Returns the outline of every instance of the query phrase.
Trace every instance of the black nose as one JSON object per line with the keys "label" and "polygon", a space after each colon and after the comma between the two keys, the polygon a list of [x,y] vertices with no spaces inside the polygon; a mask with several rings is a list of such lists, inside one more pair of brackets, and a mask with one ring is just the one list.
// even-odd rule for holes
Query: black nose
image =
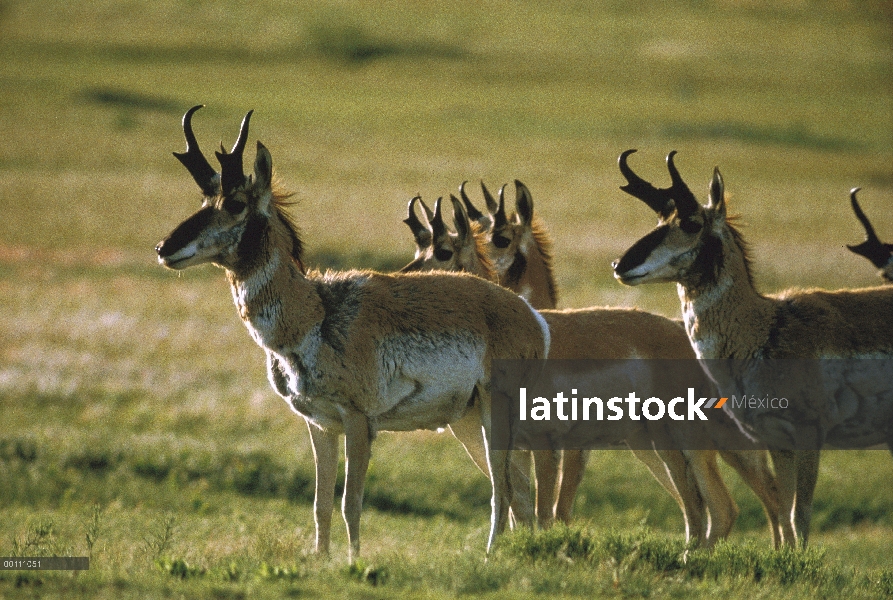
{"label": "black nose", "polygon": [[620,261],[619,259],[616,259],[611,262],[612,269],[616,269]]}
{"label": "black nose", "polygon": [[161,241],[155,246],[155,250],[158,255],[163,257],[164,255],[164,249],[165,241]]}

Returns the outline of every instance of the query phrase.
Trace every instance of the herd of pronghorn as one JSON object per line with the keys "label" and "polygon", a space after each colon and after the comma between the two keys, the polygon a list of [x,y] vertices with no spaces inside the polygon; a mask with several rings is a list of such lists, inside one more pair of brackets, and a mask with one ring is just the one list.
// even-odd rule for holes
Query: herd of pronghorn
{"label": "herd of pronghorn", "polygon": [[[245,116],[233,150],[215,152],[221,170],[212,167],[199,148],[190,123],[198,105],[182,118],[188,150],[175,154],[202,189],[204,204],[156,247],[160,264],[175,270],[209,262],[224,268],[239,315],[253,338],[266,354],[270,385],[307,423],[314,452],[316,552],[328,552],[338,460],[338,436],[345,436],[345,480],[342,504],[351,561],[359,553],[359,524],[366,473],[376,432],[449,428],[492,483],[491,520],[487,549],[510,521],[547,527],[556,520],[569,521],[588,451],[503,451],[490,448],[490,366],[492,359],[597,358],[893,358],[893,286],[834,291],[790,291],[770,296],[758,293],[752,283],[746,246],[726,211],[722,176],[715,169],[705,206],[699,203],[679,174],[669,153],[670,188],[658,188],[638,177],[627,163],[633,149],[621,154],[618,166],[628,183],[621,188],[657,212],[659,224],[613,263],[615,277],[622,283],[676,282],[684,315],[681,322],[629,307],[557,310],[550,241],[534,212],[531,192],[517,180],[514,214],[506,212],[503,187],[496,198],[481,184],[487,212],[478,211],[461,185],[458,199],[451,195],[453,226],[448,228],[440,199],[432,210],[418,197],[411,199],[406,221],[417,244],[416,258],[397,274],[357,271],[319,273],[305,268],[302,242],[273,174],[271,153],[259,141],[252,174],[244,174],[243,158],[251,112]],[[717,469],[717,454],[739,474],[764,505],[774,546],[807,544],[820,449],[824,444],[863,447],[885,443],[893,450],[893,399],[888,396],[858,400],[800,400],[796,428],[785,411],[743,415],[719,410],[734,426],[727,430],[756,440],[767,450],[633,450],[681,507],[687,538],[708,548],[728,535],[739,511]],[[893,280],[893,246],[880,243],[852,191],[852,206],[867,233],[867,241],[850,249],[869,258],[888,280]],[[607,441],[622,444],[648,432],[624,429]]]}

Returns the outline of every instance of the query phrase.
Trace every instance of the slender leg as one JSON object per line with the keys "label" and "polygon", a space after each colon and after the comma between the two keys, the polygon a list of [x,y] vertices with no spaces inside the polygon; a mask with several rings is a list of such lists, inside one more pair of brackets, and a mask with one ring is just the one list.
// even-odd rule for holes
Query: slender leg
{"label": "slender leg", "polygon": [[771,455],[777,479],[780,522],[783,540],[788,544],[796,547],[798,535],[802,532],[797,531],[794,517],[796,500],[797,484],[797,462],[794,451],[784,450],[769,450]]}
{"label": "slender leg", "polygon": [[586,450],[564,450],[559,476],[560,482],[557,501],[555,508],[555,517],[566,524],[570,523],[575,497],[583,478],[590,451]]}
{"label": "slender leg", "polygon": [[809,535],[812,511],[813,497],[818,476],[820,454],[819,450],[803,450],[796,452],[797,468],[796,502],[794,514],[794,524],[799,536],[799,541],[802,547],[806,547]]}
{"label": "slender leg", "polygon": [[307,421],[309,431],[314,454],[316,477],[314,503],[314,516],[316,531],[315,552],[321,554],[329,554],[331,521],[333,508],[338,459],[338,435],[324,431]]}
{"label": "slender leg", "polygon": [[739,514],[739,510],[719,472],[716,459],[717,454],[715,450],[696,450],[683,452],[687,459],[700,491],[710,515],[710,525],[705,547],[712,548],[718,539],[723,539],[727,538]]}
{"label": "slender leg", "polygon": [[681,452],[666,451],[660,454],[653,450],[638,449],[633,450],[633,454],[642,461],[659,483],[667,490],[677,503],[682,513],[685,527],[685,538],[687,544],[693,537],[701,545],[706,541],[708,526],[706,511],[695,481],[694,477],[690,476],[688,464]]}
{"label": "slender leg", "polygon": [[561,456],[558,450],[539,450],[533,452],[536,488],[536,509],[537,521],[540,528],[545,529],[549,528],[553,523],[556,484],[558,473],[558,468]]}
{"label": "slender leg", "polygon": [[533,528],[536,517],[532,491],[532,486],[536,483],[531,479],[533,456],[533,452],[524,450],[510,452],[512,494],[510,524],[513,528],[518,524]]}
{"label": "slender leg", "polygon": [[485,445],[492,487],[491,508],[491,526],[487,546],[488,554],[493,547],[497,535],[503,532],[508,521],[509,505],[512,494],[510,472],[510,453],[506,450],[499,450],[492,448],[491,413],[489,390],[479,387],[481,412],[481,424],[484,431]]}
{"label": "slender leg", "polygon": [[351,565],[357,559],[360,549],[360,542],[359,531],[365,480],[371,454],[371,434],[367,417],[358,411],[346,410],[342,412],[342,420],[345,432],[345,483],[342,504],[342,512],[347,528],[350,549],[349,558]]}
{"label": "slender leg", "polygon": [[768,521],[773,541],[773,547],[778,550],[784,542],[793,546],[795,542],[794,538],[784,540],[779,511],[778,485],[769,465],[767,452],[760,450],[746,450],[742,451],[720,451],[720,457],[734,469],[761,501]]}
{"label": "slender leg", "polygon": [[[532,526],[534,518],[534,510],[530,495],[530,471],[529,452],[516,451],[511,454],[511,477],[513,494],[511,502],[511,509],[515,519],[526,526]],[[453,434],[462,444],[471,458],[482,472],[489,477],[489,469],[482,427],[480,410],[477,403],[462,418],[449,426]]]}

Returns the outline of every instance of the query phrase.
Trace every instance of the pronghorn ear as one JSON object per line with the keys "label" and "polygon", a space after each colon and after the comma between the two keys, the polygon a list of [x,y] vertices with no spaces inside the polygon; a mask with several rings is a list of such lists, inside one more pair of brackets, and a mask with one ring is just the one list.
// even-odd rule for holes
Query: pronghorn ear
{"label": "pronghorn ear", "polygon": [[257,143],[257,153],[254,168],[254,186],[256,191],[262,192],[270,190],[272,179],[272,158],[269,151],[259,140]]}
{"label": "pronghorn ear", "polygon": [[722,177],[718,167],[715,167],[713,177],[709,189],[709,197],[708,208],[713,210],[720,219],[724,220],[726,216],[726,209],[724,193],[724,185]]}
{"label": "pronghorn ear", "polygon": [[520,218],[521,225],[528,227],[531,225],[533,216],[533,204],[532,195],[523,183],[516,179],[515,181],[516,189],[516,211]]}

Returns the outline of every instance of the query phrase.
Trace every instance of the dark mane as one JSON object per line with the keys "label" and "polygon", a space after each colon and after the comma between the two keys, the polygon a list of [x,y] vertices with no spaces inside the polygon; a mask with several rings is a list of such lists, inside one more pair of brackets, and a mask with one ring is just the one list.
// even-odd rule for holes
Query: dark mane
{"label": "dark mane", "polygon": [[303,260],[304,249],[297,225],[287,209],[296,203],[286,201],[294,194],[284,191],[277,182],[274,182],[272,188],[272,205],[279,219],[285,227],[292,242],[291,256],[300,268],[301,274],[306,272]]}
{"label": "dark mane", "polygon": [[726,224],[732,236],[734,242],[741,252],[744,267],[748,283],[752,287],[754,288],[751,263],[752,262],[749,244],[744,239],[739,229],[742,226],[739,215],[731,215],[726,218]]}

